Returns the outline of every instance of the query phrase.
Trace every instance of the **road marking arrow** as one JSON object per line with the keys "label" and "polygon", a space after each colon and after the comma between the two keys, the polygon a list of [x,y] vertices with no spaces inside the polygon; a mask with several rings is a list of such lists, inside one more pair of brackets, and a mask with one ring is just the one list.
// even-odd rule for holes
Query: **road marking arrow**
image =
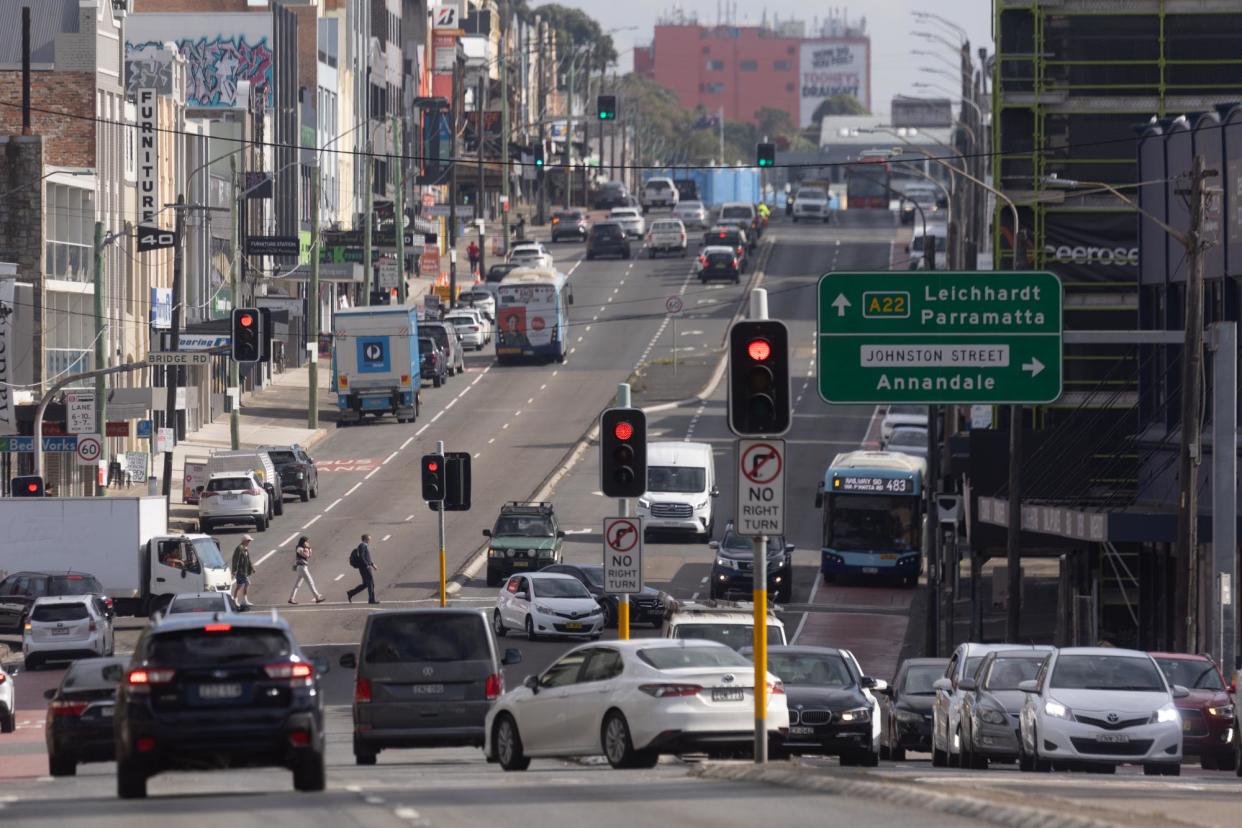
{"label": "road marking arrow", "polygon": [[851,307],[851,303],[842,292],[836,298],[831,305],[837,309],[838,317],[844,317],[846,308]]}
{"label": "road marking arrow", "polygon": [[1036,358],[1033,357],[1029,363],[1024,363],[1021,367],[1024,372],[1029,371],[1033,379],[1043,371],[1046,366]]}

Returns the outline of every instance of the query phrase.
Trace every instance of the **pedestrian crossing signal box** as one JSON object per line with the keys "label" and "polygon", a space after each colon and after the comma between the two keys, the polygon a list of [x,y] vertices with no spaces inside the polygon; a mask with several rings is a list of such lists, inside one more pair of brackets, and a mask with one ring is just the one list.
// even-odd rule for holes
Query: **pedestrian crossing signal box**
{"label": "pedestrian crossing signal box", "polygon": [[38,475],[29,475],[13,477],[10,484],[11,497],[42,497],[46,496],[44,478]]}
{"label": "pedestrian crossing signal box", "polygon": [[[468,511],[471,507],[471,455],[467,452],[447,452],[443,455],[427,455],[423,457],[424,488],[424,497],[432,511],[439,511],[443,503],[443,511]],[[426,496],[427,492],[426,484],[429,472],[428,462],[439,464],[438,490],[441,495],[440,499],[431,499]]]}

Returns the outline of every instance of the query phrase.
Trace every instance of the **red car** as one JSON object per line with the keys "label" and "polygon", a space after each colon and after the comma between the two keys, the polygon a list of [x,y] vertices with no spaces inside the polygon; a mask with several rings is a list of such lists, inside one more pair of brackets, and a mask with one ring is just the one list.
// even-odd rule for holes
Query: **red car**
{"label": "red car", "polygon": [[1183,755],[1198,756],[1202,767],[1208,769],[1232,770],[1235,766],[1236,758],[1232,740],[1235,712],[1230,695],[1235,689],[1226,685],[1219,669],[1210,657],[1201,655],[1150,652],[1170,685],[1181,685],[1190,691],[1189,696],[1174,700],[1182,719],[1183,739]]}

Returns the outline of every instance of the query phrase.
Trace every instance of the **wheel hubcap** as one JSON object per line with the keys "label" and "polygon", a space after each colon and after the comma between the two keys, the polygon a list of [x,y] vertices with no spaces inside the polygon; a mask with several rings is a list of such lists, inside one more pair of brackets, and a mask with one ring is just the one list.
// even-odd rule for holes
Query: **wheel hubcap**
{"label": "wheel hubcap", "polygon": [[502,762],[508,763],[512,760],[514,745],[514,737],[511,724],[506,720],[500,727],[498,735],[498,751]]}
{"label": "wheel hubcap", "polygon": [[624,754],[625,746],[625,726],[619,719],[614,718],[609,721],[606,733],[606,750],[609,759],[614,762],[619,762]]}

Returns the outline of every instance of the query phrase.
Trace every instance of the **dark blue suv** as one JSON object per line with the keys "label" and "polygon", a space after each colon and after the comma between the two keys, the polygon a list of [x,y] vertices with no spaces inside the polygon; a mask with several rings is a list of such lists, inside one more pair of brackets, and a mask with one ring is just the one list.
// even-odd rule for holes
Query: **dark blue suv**
{"label": "dark blue suv", "polygon": [[[720,542],[712,541],[708,546],[716,553],[709,581],[711,599],[728,599],[739,598],[749,601],[753,596],[753,543],[751,538],[738,535],[734,530],[734,523],[726,524],[725,534]],[[770,536],[768,542],[767,579],[769,593],[778,603],[788,603],[792,595],[792,553],[795,548],[793,544],[786,544],[783,536]]]}

